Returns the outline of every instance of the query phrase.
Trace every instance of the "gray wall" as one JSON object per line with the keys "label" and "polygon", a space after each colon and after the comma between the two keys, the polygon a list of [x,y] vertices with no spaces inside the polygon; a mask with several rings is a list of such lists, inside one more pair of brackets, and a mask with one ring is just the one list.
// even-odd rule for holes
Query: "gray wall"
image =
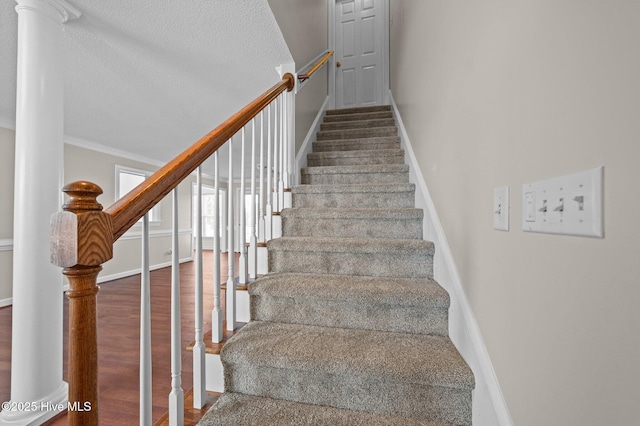
{"label": "gray wall", "polygon": [[[458,2],[427,0],[392,0],[391,55],[391,87],[452,250],[459,274],[516,426],[561,425],[625,425],[637,423],[640,339],[640,288],[636,274],[637,258],[640,253],[640,199],[638,195],[640,148],[640,81],[637,74],[640,68],[640,2],[545,0]],[[605,239],[524,233],[521,229],[522,184],[598,167],[605,166],[604,210],[605,214]],[[511,185],[511,232],[492,230],[492,205],[493,187]]]}
{"label": "gray wall", "polygon": [[4,305],[3,301],[11,297],[12,291],[12,250],[13,228],[13,203],[14,169],[15,143],[15,131],[0,127],[0,306]]}
{"label": "gray wall", "polygon": [[[158,168],[154,165],[73,145],[65,144],[64,159],[64,182],[68,183],[78,180],[88,180],[100,185],[104,192],[97,200],[106,208],[115,201],[115,166],[118,165],[153,172]],[[15,132],[9,129],[0,128],[0,306],[9,303],[12,296],[12,252],[10,244],[13,237],[13,183]],[[140,224],[135,226],[114,245],[114,258],[106,263],[100,275],[99,280],[111,279],[130,274],[140,268]],[[171,248],[171,202],[170,196],[161,201],[161,222],[150,226],[151,239],[150,250],[150,263],[152,267],[164,264],[171,260],[168,252]],[[191,249],[191,184],[196,179],[191,175],[179,187],[180,210],[179,215],[179,228],[183,231],[180,236],[180,257],[184,259],[192,256]],[[213,185],[206,178],[203,183]]]}
{"label": "gray wall", "polygon": [[[309,0],[301,1],[279,0],[268,0],[269,4],[291,53],[296,65],[296,70],[299,70],[318,55],[327,49],[327,5],[326,0]],[[317,72],[296,97],[296,152],[298,151],[304,139],[327,95],[327,66]]]}

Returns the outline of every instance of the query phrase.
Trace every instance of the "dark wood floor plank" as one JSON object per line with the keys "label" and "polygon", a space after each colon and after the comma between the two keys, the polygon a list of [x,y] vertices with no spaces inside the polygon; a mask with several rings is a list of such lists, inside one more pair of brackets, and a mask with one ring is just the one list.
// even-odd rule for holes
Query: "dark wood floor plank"
{"label": "dark wood floor plank", "polygon": [[[140,276],[136,275],[101,284],[98,296],[98,339],[100,420],[102,424],[134,425],[139,423],[139,348]],[[168,410],[168,395],[170,390],[170,267],[151,272],[152,360],[153,419],[157,422]],[[192,386],[192,353],[185,349],[194,341],[194,284],[195,270],[193,261],[181,264],[181,294],[182,388],[187,392]],[[0,401],[10,400],[11,330],[11,307],[0,308]],[[204,331],[211,330],[213,258],[211,251],[205,251],[203,264],[204,282]],[[64,337],[64,379],[67,374],[67,332]],[[227,280],[226,254],[221,261],[222,283]],[[68,329],[68,302],[64,297],[64,330]],[[48,425],[67,425],[66,415],[52,420]],[[198,417],[198,413],[189,413],[190,418]],[[224,305],[224,291],[221,300]],[[211,394],[213,400],[216,394]]]}

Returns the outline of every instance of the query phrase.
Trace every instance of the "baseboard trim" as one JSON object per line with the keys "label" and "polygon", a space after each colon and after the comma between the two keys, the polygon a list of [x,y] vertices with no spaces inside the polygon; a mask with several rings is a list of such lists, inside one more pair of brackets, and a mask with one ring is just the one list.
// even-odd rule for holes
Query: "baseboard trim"
{"label": "baseboard trim", "polygon": [[[99,276],[97,280],[98,284],[131,276],[136,275],[141,273],[141,268],[138,268],[131,270],[109,275]],[[172,265],[171,261],[154,265],[149,267],[150,271],[164,268]],[[191,257],[183,258],[178,261],[181,263],[189,262],[193,260],[192,255]]]}
{"label": "baseboard trim", "polygon": [[12,297],[4,299],[0,299],[0,308],[12,305]]}
{"label": "baseboard trim", "polygon": [[320,127],[329,102],[329,97],[328,95],[319,110],[296,156],[296,162],[294,182],[295,185],[300,185],[300,170],[307,167],[307,154],[312,153],[312,143],[315,138],[317,132],[320,131]]}
{"label": "baseboard trim", "polygon": [[466,295],[449,245],[443,227],[423,176],[421,172],[410,140],[391,91],[389,91],[389,100],[399,129],[402,147],[405,151],[410,167],[410,180],[417,186],[416,197],[416,206],[423,209],[425,213],[423,229],[425,238],[433,241],[436,248],[436,258],[439,254],[440,259],[434,259],[434,270],[435,278],[451,295],[450,336],[464,358],[472,368],[476,377],[476,391],[486,388],[489,395],[489,402],[474,393],[474,425],[494,424],[483,419],[484,417],[497,419],[500,426],[513,426],[513,421],[510,414],[489,355],[478,325]]}

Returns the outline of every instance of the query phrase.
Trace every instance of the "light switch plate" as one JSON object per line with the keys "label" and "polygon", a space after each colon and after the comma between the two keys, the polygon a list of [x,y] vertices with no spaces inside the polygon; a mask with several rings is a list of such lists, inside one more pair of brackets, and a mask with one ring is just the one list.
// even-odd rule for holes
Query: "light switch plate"
{"label": "light switch plate", "polygon": [[494,188],[493,213],[493,226],[495,230],[509,231],[509,186]]}
{"label": "light switch plate", "polygon": [[522,227],[524,231],[533,232],[599,237],[603,237],[603,166],[591,170],[523,185],[523,210]]}

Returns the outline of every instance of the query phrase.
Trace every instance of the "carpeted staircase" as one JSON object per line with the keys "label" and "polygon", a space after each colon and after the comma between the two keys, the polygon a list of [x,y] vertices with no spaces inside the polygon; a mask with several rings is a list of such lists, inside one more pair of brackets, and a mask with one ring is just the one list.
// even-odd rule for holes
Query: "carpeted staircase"
{"label": "carpeted staircase", "polygon": [[404,160],[393,116],[388,106],[328,111],[301,177],[303,184],[293,189],[293,208],[282,211],[283,237],[268,242],[270,273],[250,285],[252,321],[224,346],[221,355],[225,371],[225,393],[201,421],[201,425],[471,425],[471,397],[475,377],[447,336],[449,295],[433,280],[433,243],[422,240],[423,211],[414,208],[414,185],[409,183],[409,169]]}

